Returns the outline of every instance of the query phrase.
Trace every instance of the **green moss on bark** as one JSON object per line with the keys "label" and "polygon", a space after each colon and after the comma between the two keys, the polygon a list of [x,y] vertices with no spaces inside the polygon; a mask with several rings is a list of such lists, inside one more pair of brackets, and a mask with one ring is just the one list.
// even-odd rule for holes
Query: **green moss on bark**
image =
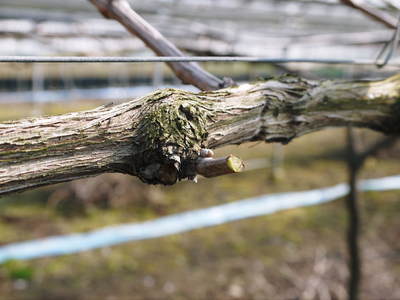
{"label": "green moss on bark", "polygon": [[142,117],[138,127],[138,134],[134,144],[134,158],[135,172],[143,182],[156,184],[160,183],[165,184],[172,184],[181,179],[195,175],[192,167],[193,163],[197,158],[203,142],[207,136],[206,123],[211,111],[207,109],[207,104],[197,96],[183,91],[172,89],[168,89],[158,92],[146,102]]}

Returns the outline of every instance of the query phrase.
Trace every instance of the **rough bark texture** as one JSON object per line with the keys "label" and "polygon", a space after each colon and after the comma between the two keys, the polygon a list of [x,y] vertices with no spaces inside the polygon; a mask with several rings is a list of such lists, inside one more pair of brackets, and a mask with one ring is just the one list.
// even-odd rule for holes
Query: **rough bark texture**
{"label": "rough bark texture", "polygon": [[94,110],[57,116],[18,121],[0,124],[0,194],[8,193],[107,172],[120,172],[135,175],[145,182],[155,184],[172,184],[183,178],[192,178],[196,173],[195,163],[202,148],[212,148],[258,140],[287,143],[294,138],[326,127],[350,125],[374,129],[389,134],[398,134],[400,130],[400,74],[382,81],[336,82],[332,81],[314,82],[291,76],[282,77],[215,91],[195,93],[172,89],[161,90],[139,99],[111,107],[102,106]]}

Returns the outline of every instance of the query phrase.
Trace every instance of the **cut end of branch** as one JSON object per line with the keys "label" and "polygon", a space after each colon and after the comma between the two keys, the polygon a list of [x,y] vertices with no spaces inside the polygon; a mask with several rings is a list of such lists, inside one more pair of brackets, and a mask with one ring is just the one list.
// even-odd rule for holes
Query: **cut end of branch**
{"label": "cut end of branch", "polygon": [[244,169],[244,165],[243,161],[239,158],[235,156],[231,155],[229,155],[226,161],[227,163],[227,167],[233,172],[231,173],[236,173],[240,172]]}
{"label": "cut end of branch", "polygon": [[197,173],[203,176],[208,178],[213,177],[240,172],[244,169],[244,165],[243,161],[239,158],[230,154],[228,157],[215,159],[211,158],[199,158],[196,165],[196,169]]}

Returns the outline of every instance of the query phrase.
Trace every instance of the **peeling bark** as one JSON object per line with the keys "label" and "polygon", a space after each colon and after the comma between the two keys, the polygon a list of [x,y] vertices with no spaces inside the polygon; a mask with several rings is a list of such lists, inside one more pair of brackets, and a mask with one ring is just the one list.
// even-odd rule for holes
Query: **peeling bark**
{"label": "peeling bark", "polygon": [[194,93],[173,89],[164,89],[139,99],[111,107],[102,106],[94,110],[63,115],[10,122],[0,124],[0,194],[4,194],[108,172],[119,172],[138,176],[142,181],[153,184],[173,184],[178,180],[196,176],[196,161],[203,148],[214,148],[257,140],[286,143],[296,137],[331,126],[353,126],[369,128],[388,134],[398,134],[400,130],[400,74],[381,81],[368,81],[346,82],[329,81],[315,82],[287,75],[277,78],[215,91]]}

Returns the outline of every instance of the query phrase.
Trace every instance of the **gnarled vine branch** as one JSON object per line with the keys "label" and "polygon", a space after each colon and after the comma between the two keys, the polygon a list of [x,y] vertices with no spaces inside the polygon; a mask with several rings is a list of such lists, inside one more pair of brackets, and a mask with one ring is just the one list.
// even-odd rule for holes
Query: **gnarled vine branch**
{"label": "gnarled vine branch", "polygon": [[213,148],[259,140],[286,143],[296,137],[331,126],[343,126],[350,125],[374,129],[389,134],[398,134],[400,130],[400,74],[381,81],[367,81],[345,82],[329,81],[315,82],[292,76],[287,76],[215,91],[195,93],[173,89],[164,89],[136,100],[110,107],[104,106],[88,111],[56,116],[16,121],[0,124],[0,195],[50,184],[91,176],[106,172],[119,172],[137,176],[144,182],[155,184],[173,184],[178,180],[196,176],[196,163],[202,148]]}

